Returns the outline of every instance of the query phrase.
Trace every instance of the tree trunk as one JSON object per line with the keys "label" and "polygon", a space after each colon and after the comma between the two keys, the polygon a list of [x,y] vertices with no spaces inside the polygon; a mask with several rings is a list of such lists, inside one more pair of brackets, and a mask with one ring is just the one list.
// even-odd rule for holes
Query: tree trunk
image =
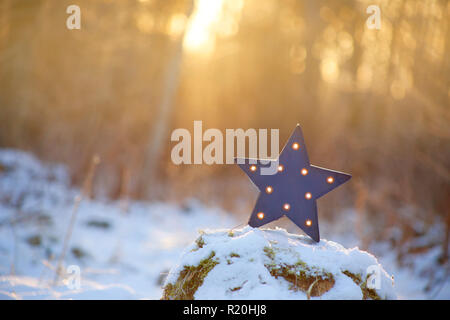
{"label": "tree trunk", "polygon": [[[141,196],[151,198],[155,196],[159,186],[157,174],[160,159],[164,150],[165,140],[167,138],[169,122],[173,111],[174,98],[178,88],[183,55],[183,40],[185,32],[183,32],[178,39],[172,56],[167,66],[165,76],[162,95],[161,102],[158,108],[158,114],[153,124],[149,137],[149,142],[144,159],[143,170],[139,183]],[[193,2],[191,2],[186,11],[187,18],[189,19],[193,10]]]}

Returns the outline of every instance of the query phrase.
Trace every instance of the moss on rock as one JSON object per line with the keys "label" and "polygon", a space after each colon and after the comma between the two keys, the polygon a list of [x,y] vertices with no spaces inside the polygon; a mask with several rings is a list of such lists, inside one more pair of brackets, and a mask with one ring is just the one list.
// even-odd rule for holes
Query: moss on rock
{"label": "moss on rock", "polygon": [[163,294],[162,300],[193,300],[195,293],[199,287],[203,284],[203,280],[207,275],[218,263],[214,258],[216,252],[212,251],[208,258],[201,260],[197,266],[185,266],[174,284],[169,283],[165,286]]}
{"label": "moss on rock", "polygon": [[331,289],[334,285],[335,281],[333,275],[330,273],[318,268],[310,268],[304,262],[300,260],[296,263],[292,265],[280,263],[282,264],[275,263],[275,259],[276,253],[274,249],[269,247],[265,247],[264,251],[266,255],[270,260],[270,263],[264,265],[269,271],[272,276],[276,278],[281,277],[292,284],[289,289],[295,291],[299,290],[305,292],[309,298],[312,296],[320,296]]}
{"label": "moss on rock", "polygon": [[369,299],[376,300],[382,300],[381,298],[374,289],[371,289],[367,287],[367,280],[370,275],[367,275],[365,281],[363,281],[360,274],[354,274],[347,270],[346,270],[341,273],[351,278],[354,282],[356,284],[360,287],[363,295],[363,299],[365,300]]}
{"label": "moss on rock", "polygon": [[[312,297],[352,299],[367,299],[378,300],[382,297],[388,299],[396,296],[385,291],[377,291],[367,287],[367,281],[370,275],[362,276],[367,264],[373,263],[371,259],[352,268],[353,272],[348,270],[348,259],[346,255],[338,256],[335,251],[337,246],[338,250],[344,250],[333,243],[329,244],[325,241],[319,245],[310,245],[301,241],[303,237],[293,236],[277,230],[261,235],[250,229],[242,229],[231,235],[229,231],[208,233],[202,232],[185,256],[190,258],[181,260],[186,262],[175,266],[173,275],[165,284],[162,300],[191,300],[196,296],[200,299],[210,298],[214,296],[222,299],[260,296],[262,291],[268,298],[279,297],[302,298],[304,293],[308,299]],[[312,250],[319,246],[321,250],[326,250],[330,247],[331,254],[335,254],[334,260],[337,265],[331,264],[329,260],[321,263],[320,259],[315,259]],[[209,276],[210,271],[220,264],[221,272],[215,272]],[[277,290],[275,294],[267,290],[267,284]],[[364,252],[356,251],[359,255],[365,258],[368,254]],[[246,269],[248,263],[248,268],[257,272],[247,274]],[[245,237],[252,235],[251,245]],[[301,246],[291,245],[296,242],[300,242]],[[198,264],[186,261],[199,261]],[[345,277],[349,277],[352,281],[348,281]],[[343,286],[350,290],[342,290]],[[254,251],[252,245],[256,243]]]}

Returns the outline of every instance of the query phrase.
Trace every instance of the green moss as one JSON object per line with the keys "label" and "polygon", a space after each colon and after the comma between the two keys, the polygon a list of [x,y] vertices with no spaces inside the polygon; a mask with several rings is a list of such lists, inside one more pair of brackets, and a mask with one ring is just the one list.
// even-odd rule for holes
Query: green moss
{"label": "green moss", "polygon": [[358,286],[360,285],[362,281],[361,276],[360,274],[356,274],[349,272],[351,271],[346,270],[341,272],[343,273],[343,274],[351,278]]}
{"label": "green moss", "polygon": [[309,298],[311,296],[319,296],[330,290],[334,285],[335,281],[332,274],[321,269],[308,267],[306,263],[300,260],[297,261],[294,265],[282,264],[276,264],[275,259],[276,253],[274,249],[269,247],[264,247],[264,251],[266,255],[270,260],[265,266],[274,278],[282,277],[291,284],[289,289],[295,291],[299,290],[305,292]]}
{"label": "green moss", "polygon": [[234,237],[234,232],[233,231],[229,231],[228,234],[229,237]]}
{"label": "green moss", "polygon": [[194,300],[194,295],[197,290],[203,283],[204,279],[207,275],[218,263],[214,258],[216,252],[212,251],[208,258],[202,259],[197,266],[184,266],[183,270],[181,271],[177,280],[174,284],[169,283],[165,286],[163,294],[162,300]]}
{"label": "green moss", "polygon": [[[200,237],[195,240],[195,244],[196,242],[197,247],[191,250],[191,252],[197,251],[198,250],[204,246],[205,244],[205,242],[202,235]],[[203,234],[202,232],[199,233]]]}
{"label": "green moss", "polygon": [[272,260],[276,259],[275,258],[275,250],[274,252],[273,248],[265,246],[263,250],[268,258]]}
{"label": "green moss", "polygon": [[367,280],[369,276],[369,274],[366,278],[366,279],[361,286],[361,288],[363,295],[363,299],[368,300],[366,299],[377,300],[382,300],[380,296],[377,293],[375,289],[371,289],[367,287]]}
{"label": "green moss", "polygon": [[195,243],[197,244],[198,248],[203,248],[203,247],[205,244],[204,240],[202,236],[200,236],[200,237],[196,239]]}
{"label": "green moss", "polygon": [[[236,253],[232,252],[230,255],[231,258],[240,258],[240,255]],[[233,261],[231,259],[227,259],[227,264],[229,265],[233,264]]]}
{"label": "green moss", "polygon": [[269,270],[270,274],[276,278],[281,277],[291,283],[290,290],[297,291],[302,291],[308,294],[308,296],[320,296],[331,289],[334,285],[335,281],[332,274],[324,271],[313,271],[309,268],[301,265],[283,265],[275,267],[272,265],[266,265],[266,268]]}
{"label": "green moss", "polygon": [[307,266],[307,264],[301,260],[298,260],[295,265],[297,266],[304,267],[306,268]]}
{"label": "green moss", "polygon": [[362,279],[361,274],[354,274],[347,270],[346,270],[342,272],[342,273],[351,278],[361,289],[363,295],[363,299],[365,300],[369,299],[374,300],[382,300],[380,296],[377,294],[376,290],[368,288],[367,285],[367,280],[370,275],[367,275],[365,281],[362,281]]}

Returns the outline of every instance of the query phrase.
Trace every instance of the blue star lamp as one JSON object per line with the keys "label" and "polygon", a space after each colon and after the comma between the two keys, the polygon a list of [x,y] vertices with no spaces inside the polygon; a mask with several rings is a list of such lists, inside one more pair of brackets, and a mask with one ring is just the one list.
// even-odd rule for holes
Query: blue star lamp
{"label": "blue star lamp", "polygon": [[[285,216],[292,221],[316,242],[320,241],[317,207],[316,200],[350,179],[352,175],[311,165],[309,159],[301,128],[298,124],[279,156],[278,160],[261,160],[244,158],[237,158],[236,162],[247,175],[260,191],[257,201],[248,223],[251,227],[259,227]],[[263,168],[276,166],[276,174],[264,174]],[[270,163],[274,161],[278,163]]]}

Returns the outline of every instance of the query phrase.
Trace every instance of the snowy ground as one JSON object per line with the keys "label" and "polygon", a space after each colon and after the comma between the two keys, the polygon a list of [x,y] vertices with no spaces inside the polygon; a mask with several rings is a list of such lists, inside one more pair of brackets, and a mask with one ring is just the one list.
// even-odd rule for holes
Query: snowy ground
{"label": "snowy ground", "polygon": [[[441,254],[441,249],[440,245],[443,232],[442,224],[437,224],[422,236],[413,241],[405,246],[405,248],[412,248],[436,244],[428,250],[421,253],[405,255],[400,266],[398,262],[398,252],[392,248],[389,241],[372,243],[367,250],[377,257],[378,261],[388,273],[394,276],[397,299],[450,299],[450,268],[449,264],[443,266],[437,263],[438,259]],[[339,224],[322,224],[322,231],[324,234],[333,235],[332,240],[338,242],[348,248],[361,245],[354,232],[356,216],[353,210],[348,210],[340,215],[342,219]],[[394,238],[396,231],[399,235],[400,230],[392,230],[391,234]]]}
{"label": "snowy ground", "polygon": [[[183,249],[197,238],[199,229],[226,228],[234,227],[241,222],[217,208],[209,208],[193,201],[182,207],[163,203],[130,202],[126,213],[120,202],[82,200],[77,212],[76,221],[64,261],[64,270],[71,266],[76,271],[79,267],[81,278],[79,289],[73,273],[55,285],[55,271],[74,207],[74,200],[80,191],[70,187],[67,174],[63,166],[42,164],[29,154],[12,150],[0,150],[0,299],[160,299],[162,291],[161,286],[167,271],[175,265]],[[369,248],[389,274],[394,274],[396,291],[399,298],[425,299],[429,298],[450,299],[450,287],[445,268],[435,264],[439,252],[437,248],[412,256],[406,267],[399,267],[396,262],[396,256],[387,243],[378,243]],[[352,212],[348,211],[340,225],[321,223],[322,235],[347,247],[358,245],[358,241],[352,232]],[[441,286],[436,286],[425,292],[430,270],[440,279]]]}

